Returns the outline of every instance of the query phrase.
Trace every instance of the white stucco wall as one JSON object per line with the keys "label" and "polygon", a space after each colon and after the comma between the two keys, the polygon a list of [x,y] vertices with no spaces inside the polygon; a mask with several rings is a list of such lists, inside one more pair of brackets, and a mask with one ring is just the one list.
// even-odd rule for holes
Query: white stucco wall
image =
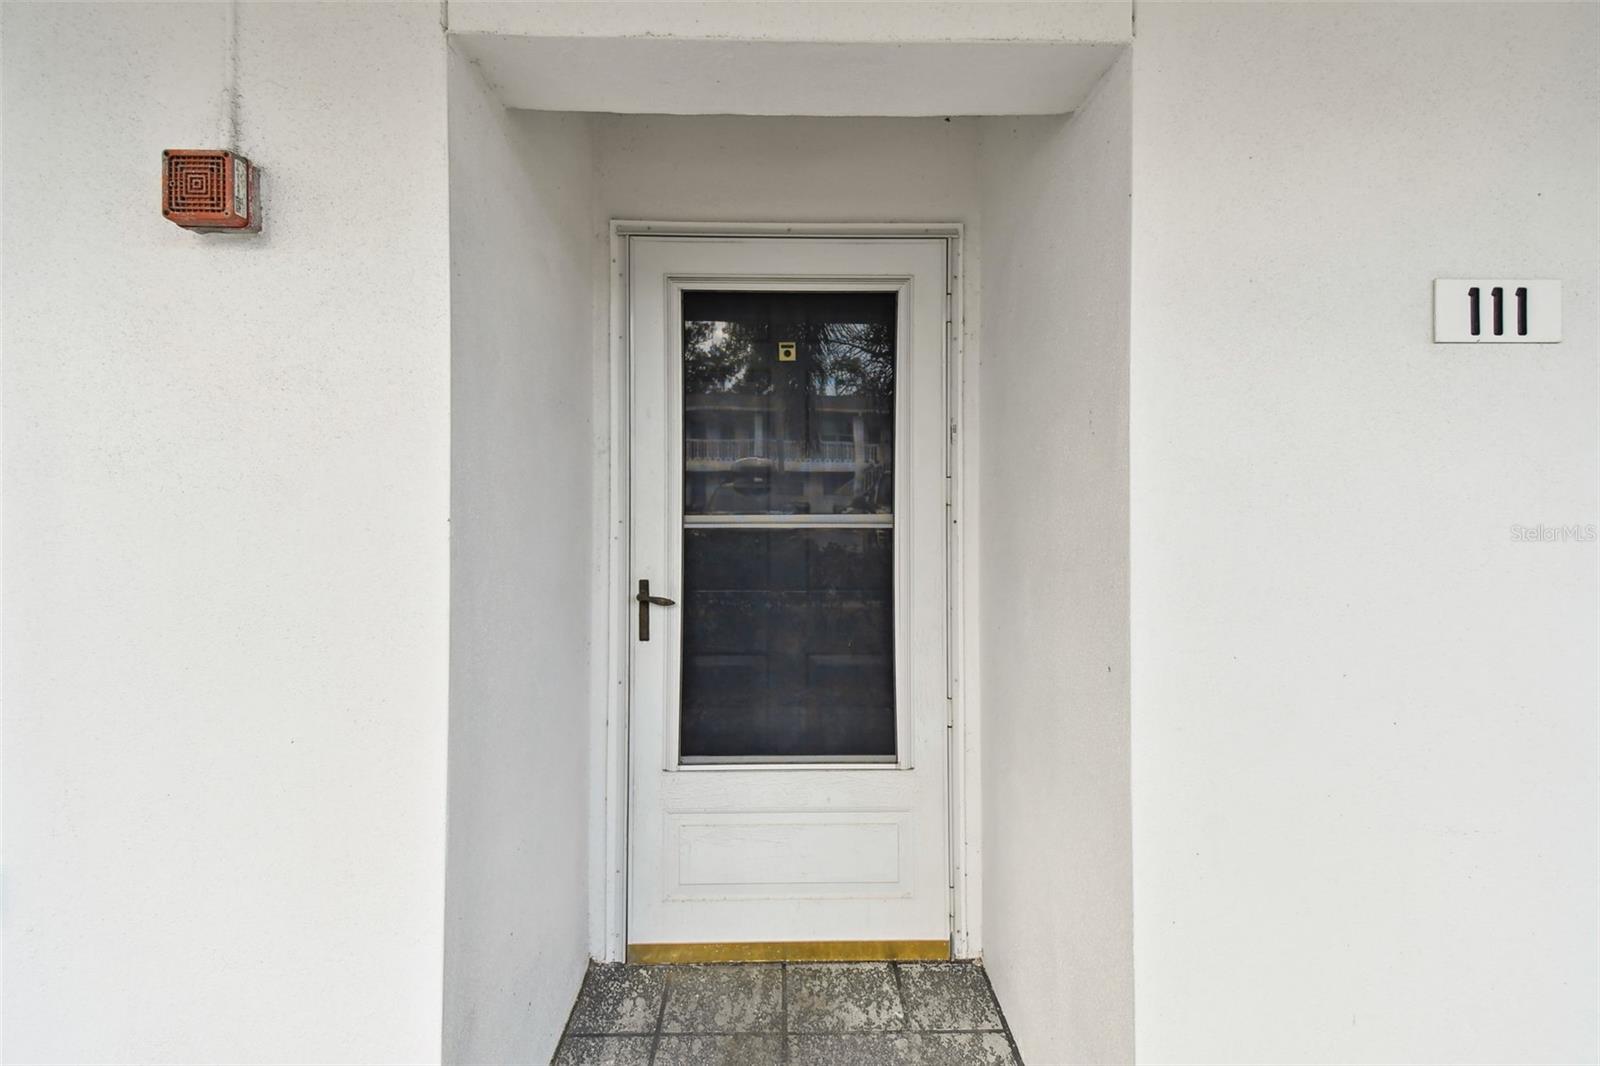
{"label": "white stucco wall", "polygon": [[518,108],[630,114],[865,115],[927,116],[1064,112],[1079,106],[1132,34],[1133,0],[1076,0],[1046,3],[993,0],[820,3],[773,1],[656,3],[542,0],[451,0],[446,12],[453,38],[482,68],[504,102]]}
{"label": "white stucco wall", "polygon": [[671,3],[640,3],[629,0],[590,0],[581,4],[556,0],[450,0],[449,16],[452,32],[568,39],[636,37],[771,42],[911,44],[958,41],[1067,42],[1124,42],[1132,35],[1133,0],[1074,0],[1062,3],[1040,3],[1029,0],[973,0],[958,3],[918,0],[871,0],[853,3],[701,0],[681,0]]}
{"label": "white stucco wall", "polygon": [[[227,9],[220,5],[3,5],[4,295],[4,1058],[22,1061],[403,1061],[538,1056],[552,1042],[582,964],[584,846],[598,849],[603,754],[581,663],[591,622],[529,609],[577,603],[595,571],[592,396],[608,396],[591,316],[608,276],[598,217],[968,222],[965,296],[970,357],[982,359],[983,506],[984,629],[988,960],[1025,1052],[1037,1062],[1126,1056],[1126,728],[1116,710],[1131,686],[1137,1036],[1142,1061],[1586,1061],[1596,1057],[1596,561],[1594,545],[1513,543],[1511,524],[1596,522],[1597,9],[1591,5],[1140,5],[1133,63],[1073,121],[502,116],[462,66],[452,71],[453,183],[446,180],[446,56],[436,4],[240,6],[240,147],[266,167],[267,233],[251,241],[199,238],[164,223],[155,204],[160,148],[218,143],[223,117]],[[1499,273],[1564,280],[1567,341],[1552,348],[1439,348],[1427,342],[1431,278]],[[1132,172],[1131,531],[1119,555],[1118,245]],[[961,36],[900,4],[829,8],[880,20],[866,37],[786,4],[760,24],[813,41]],[[543,7],[540,18],[626,33],[645,5]],[[674,34],[697,36],[695,19],[754,9],[673,4]],[[450,875],[445,887],[446,722],[452,696]],[[1131,566],[1132,666],[1115,614]],[[1024,38],[1042,5],[994,5]],[[1120,34],[1128,4],[1077,12]]]}
{"label": "white stucco wall", "polygon": [[4,909],[4,1058],[19,1062],[423,1061],[439,1055],[447,653],[448,313],[444,52],[435,5],[242,5],[239,15],[241,148],[266,168],[266,232],[256,239],[199,238],[162,220],[158,198],[161,148],[217,144],[222,114],[226,6],[5,3],[4,18]]}
{"label": "white stucco wall", "polygon": [[1030,1063],[1126,1063],[1133,1051],[1131,824],[1129,798],[1127,446],[1130,183],[1130,61],[1124,55],[1074,117],[984,119],[981,139],[985,295],[982,328],[982,512],[984,541],[979,574],[983,694],[984,959],[1024,1057]]}
{"label": "white stucco wall", "polygon": [[612,115],[595,115],[600,209],[605,217],[702,221],[941,222],[974,220],[977,203],[976,121],[971,119]]}
{"label": "white stucco wall", "polygon": [[[1591,1062],[1596,1059],[1596,545],[1512,542],[1511,524],[1596,523],[1597,68],[1600,9],[1592,5],[1140,5],[1135,51],[1132,403],[1132,563],[1137,1042],[1145,1062]],[[1432,278],[1498,275],[1563,280],[1566,341],[1554,347],[1430,344]]]}
{"label": "white stucco wall", "polygon": [[591,399],[595,372],[593,325],[597,293],[590,276],[599,229],[594,212],[593,161],[587,120],[579,116],[506,112],[465,58],[451,52],[449,77],[452,394],[450,751],[444,1055],[446,1062],[545,1062],[553,1052],[588,960],[588,862],[589,626],[592,582],[600,561],[592,539],[593,512]]}

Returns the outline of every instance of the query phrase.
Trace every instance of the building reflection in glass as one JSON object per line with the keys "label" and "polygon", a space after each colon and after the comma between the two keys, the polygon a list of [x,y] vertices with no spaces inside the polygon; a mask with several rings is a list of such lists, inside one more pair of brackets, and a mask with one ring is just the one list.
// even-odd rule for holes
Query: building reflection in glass
{"label": "building reflection in glass", "polygon": [[[684,295],[684,453],[686,514],[859,514],[892,512],[895,363],[895,293],[690,292]],[[779,359],[779,344],[794,344],[792,361]]]}

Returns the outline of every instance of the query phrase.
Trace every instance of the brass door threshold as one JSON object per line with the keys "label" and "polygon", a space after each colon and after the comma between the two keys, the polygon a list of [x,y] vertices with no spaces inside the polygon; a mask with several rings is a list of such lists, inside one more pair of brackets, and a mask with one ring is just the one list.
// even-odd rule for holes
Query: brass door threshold
{"label": "brass door threshold", "polygon": [[644,965],[737,962],[948,961],[951,957],[949,940],[889,940],[885,941],[828,941],[629,944],[627,950],[627,962]]}

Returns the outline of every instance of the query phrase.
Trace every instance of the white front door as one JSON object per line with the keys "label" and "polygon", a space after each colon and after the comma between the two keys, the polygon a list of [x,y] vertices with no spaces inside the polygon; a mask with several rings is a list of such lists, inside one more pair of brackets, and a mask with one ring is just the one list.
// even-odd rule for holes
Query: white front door
{"label": "white front door", "polygon": [[946,246],[944,239],[634,237],[629,239],[631,625],[628,941],[634,959],[707,958],[664,945],[711,945],[780,957],[944,954],[950,933],[948,800]]}

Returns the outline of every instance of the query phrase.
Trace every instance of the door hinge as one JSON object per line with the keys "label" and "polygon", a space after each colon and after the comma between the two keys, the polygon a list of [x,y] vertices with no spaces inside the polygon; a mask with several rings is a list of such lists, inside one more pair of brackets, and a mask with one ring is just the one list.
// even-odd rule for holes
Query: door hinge
{"label": "door hinge", "polygon": [[956,461],[955,447],[956,423],[953,419],[949,422],[948,429],[949,435],[947,441],[947,446],[944,458],[945,502],[947,511],[953,509],[953,478]]}

